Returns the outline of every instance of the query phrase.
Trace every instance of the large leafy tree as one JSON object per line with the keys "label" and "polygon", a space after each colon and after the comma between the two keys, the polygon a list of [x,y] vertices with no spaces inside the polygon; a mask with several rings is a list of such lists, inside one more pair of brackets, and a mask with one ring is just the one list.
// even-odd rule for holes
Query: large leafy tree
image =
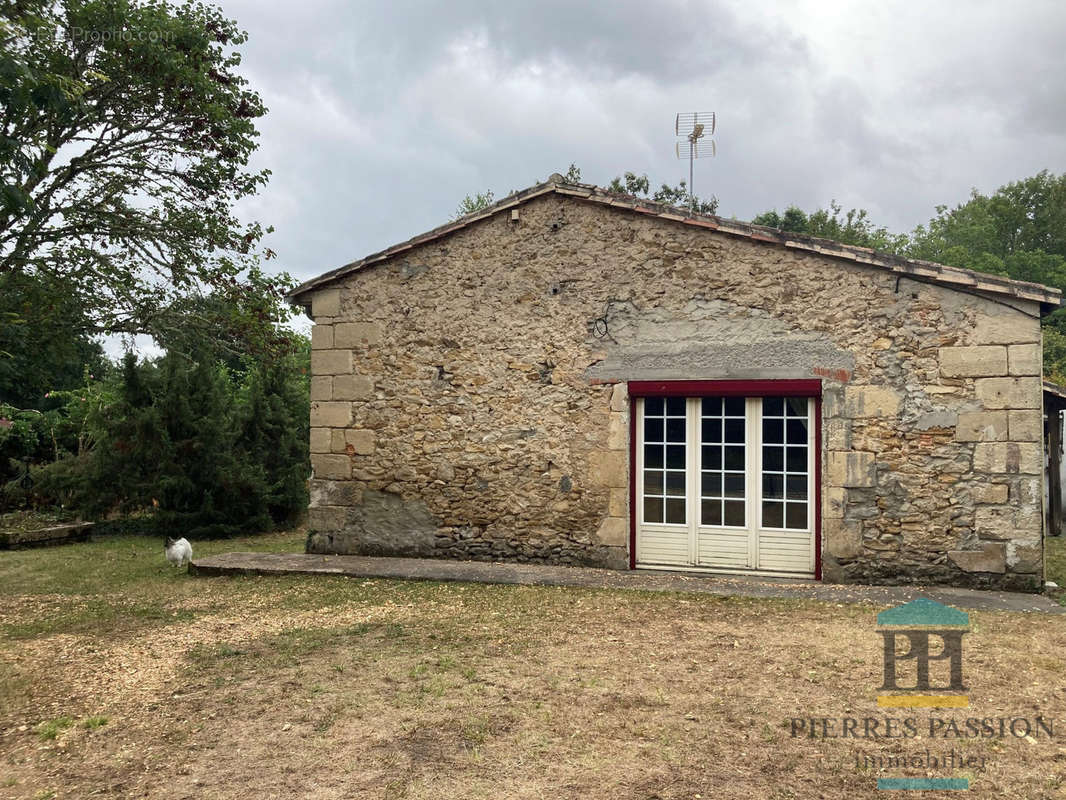
{"label": "large leafy tree", "polygon": [[266,110],[238,71],[244,34],[215,8],[198,3],[158,0],[25,0],[6,4],[0,34],[0,275],[34,275],[63,285],[83,311],[91,332],[160,333],[181,323],[181,302],[191,295],[232,290],[239,275],[260,257],[273,255],[261,246],[262,225],[242,223],[233,212],[237,201],[254,193],[267,181],[267,172],[247,168],[257,137],[255,122]]}
{"label": "large leafy tree", "polygon": [[191,358],[195,355],[200,358],[209,357],[224,364],[232,371],[242,373],[257,361],[283,358],[299,348],[301,339],[281,323],[291,316],[292,311],[281,299],[282,293],[293,284],[287,275],[270,276],[253,267],[245,274],[205,296],[194,295],[179,299],[167,311],[167,324],[156,333],[156,340],[166,351]]}
{"label": "large leafy tree", "polygon": [[1063,275],[1055,273],[1066,258],[1066,174],[1057,177],[1044,170],[1037,175],[1005,185],[989,196],[973,191],[969,200],[952,208],[939,206],[935,217],[926,225],[916,227],[907,254],[954,265],[978,268],[1025,280],[1039,280],[1061,286]]}
{"label": "large leafy tree", "polygon": [[756,224],[833,240],[845,244],[866,247],[886,252],[900,252],[906,247],[909,238],[904,234],[893,234],[885,228],[874,224],[865,209],[853,209],[843,212],[842,206],[834,200],[830,202],[829,209],[818,209],[809,215],[796,206],[789,206],[782,215],[775,210],[762,213],[751,221]]}
{"label": "large leafy tree", "polygon": [[105,363],[102,347],[86,335],[84,313],[65,284],[50,277],[14,273],[0,276],[0,403],[20,408],[43,409],[58,406],[60,401],[45,398],[54,391],[71,389],[83,384],[86,372],[101,376]]}

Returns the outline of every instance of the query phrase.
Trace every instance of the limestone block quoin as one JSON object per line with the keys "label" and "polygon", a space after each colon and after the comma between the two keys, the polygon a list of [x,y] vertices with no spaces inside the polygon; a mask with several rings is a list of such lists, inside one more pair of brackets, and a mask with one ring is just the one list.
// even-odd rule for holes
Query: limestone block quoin
{"label": "limestone block quoin", "polygon": [[1043,436],[1043,419],[1040,410],[1025,410],[1008,412],[1009,426],[1009,439],[1018,442],[1034,442],[1041,441]]}
{"label": "limestone block quoin", "polygon": [[824,520],[823,529],[825,540],[825,547],[828,553],[839,559],[850,559],[855,558],[863,553],[861,525],[857,522],[834,518]]}
{"label": "limestone block quoin", "polygon": [[344,432],[346,446],[350,446],[354,454],[359,455],[370,455],[374,453],[376,449],[376,438],[374,432],[370,430],[355,430],[349,429]]}
{"label": "limestone block quoin", "polygon": [[985,504],[1002,504],[1007,502],[1009,497],[1009,487],[1004,484],[982,484],[971,489],[973,502]]}
{"label": "limestone block quoin", "polygon": [[623,488],[628,485],[625,452],[615,451],[593,452],[588,455],[589,473],[589,483],[594,486],[614,488]]}
{"label": "limestone block quoin", "polygon": [[312,374],[316,376],[335,375],[351,373],[353,368],[352,355],[350,350],[331,349],[312,351],[311,358]]}
{"label": "limestone block quoin", "polygon": [[977,442],[1004,441],[1009,438],[1008,416],[1006,411],[995,411],[993,412],[971,412],[959,414],[956,429],[956,440],[960,442]]}
{"label": "limestone block quoin", "polygon": [[313,350],[324,349],[330,349],[334,347],[334,343],[333,326],[328,324],[315,324],[311,330],[311,345]]}
{"label": "limestone block quoin", "polygon": [[334,326],[334,346],[338,348],[360,348],[380,344],[382,337],[382,329],[380,325],[372,323],[357,322],[355,323],[340,323]]}
{"label": "limestone block quoin", "polygon": [[1031,317],[1020,312],[1005,309],[1001,312],[998,310],[979,313],[976,317],[970,341],[975,345],[1000,344],[1038,343],[1040,337],[1039,322]]}
{"label": "limestone block quoin", "polygon": [[629,540],[628,526],[628,522],[625,518],[609,517],[602,521],[597,531],[597,537],[602,544],[610,546],[623,546],[627,545]]}
{"label": "limestone block quoin", "polygon": [[1039,343],[1012,345],[1008,347],[1009,367],[1009,375],[1014,376],[1038,376],[1042,374],[1042,349]]}
{"label": "limestone block quoin", "polygon": [[615,412],[610,415],[607,444],[608,448],[612,450],[627,450],[629,431],[629,419],[627,414]]}
{"label": "limestone block quoin", "polygon": [[1039,409],[1042,404],[1042,386],[1041,379],[1037,377],[1014,378],[1004,377],[1002,378],[983,378],[975,380],[975,390],[978,401],[988,410],[1007,409]]}
{"label": "limestone block quoin", "polygon": [[351,476],[351,462],[347,455],[320,454],[312,454],[311,459],[313,475],[316,479],[333,480],[349,480]]}
{"label": "limestone block quoin", "polygon": [[332,379],[332,399],[337,400],[358,401],[372,398],[374,391],[374,383],[368,376],[351,374],[353,375],[338,375]]}
{"label": "limestone block quoin", "polygon": [[901,395],[896,389],[886,386],[871,386],[846,386],[844,393],[844,416],[852,418],[870,418],[893,417],[897,415],[901,402]]}
{"label": "limestone block quoin", "polygon": [[1041,474],[1043,467],[1042,449],[1039,443],[1025,442],[992,442],[990,443],[979,443],[974,446],[973,469],[975,473],[998,474]]}
{"label": "limestone block quoin", "polygon": [[858,488],[871,487],[875,485],[875,457],[873,453],[867,452],[829,452],[827,460],[826,480],[829,486],[838,487]]}
{"label": "limestone block quoin", "polygon": [[943,347],[939,351],[941,374],[946,377],[972,377],[1005,376],[1008,371],[1007,347],[998,345],[990,346]]}
{"label": "limestone block quoin", "polygon": [[323,402],[311,402],[310,423],[312,427],[339,428],[347,427],[352,422],[352,407],[350,402]]}
{"label": "limestone block quoin", "polygon": [[333,399],[333,377],[328,376],[313,376],[311,379],[311,401],[328,401]]}
{"label": "limestone block quoin", "polygon": [[328,532],[344,530],[348,515],[348,508],[343,506],[312,506],[308,513],[308,528],[313,531]]}
{"label": "limestone block quoin", "polygon": [[332,432],[330,428],[320,427],[312,427],[310,430],[310,453],[326,453],[330,452],[331,446],[331,436]]}
{"label": "limestone block quoin", "polygon": [[312,306],[311,315],[316,320],[321,317],[337,317],[340,313],[340,289],[323,289],[312,294]]}
{"label": "limestone block quoin", "polygon": [[825,502],[822,515],[826,518],[843,518],[845,512],[847,491],[842,487],[830,487],[825,490]]}

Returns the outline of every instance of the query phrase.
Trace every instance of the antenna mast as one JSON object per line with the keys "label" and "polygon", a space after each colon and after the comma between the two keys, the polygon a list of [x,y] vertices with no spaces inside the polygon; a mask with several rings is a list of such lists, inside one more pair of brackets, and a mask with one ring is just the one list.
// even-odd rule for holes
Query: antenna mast
{"label": "antenna mast", "polygon": [[714,134],[716,126],[716,112],[684,112],[676,114],[675,123],[675,136],[684,137],[681,141],[675,142],[675,152],[679,160],[687,156],[690,162],[690,177],[688,186],[690,198],[690,211],[695,211],[694,172],[694,159],[702,157],[713,157],[716,153],[716,145],[713,139],[703,140],[705,136]]}

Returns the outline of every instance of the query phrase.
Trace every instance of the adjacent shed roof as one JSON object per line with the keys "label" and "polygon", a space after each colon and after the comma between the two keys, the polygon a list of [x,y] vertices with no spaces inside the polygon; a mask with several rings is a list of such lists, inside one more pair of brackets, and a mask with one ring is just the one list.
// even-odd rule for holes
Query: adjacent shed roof
{"label": "adjacent shed roof", "polygon": [[486,218],[521,205],[543,195],[558,194],[653,217],[679,224],[701,228],[758,242],[809,252],[862,264],[919,280],[962,290],[1037,302],[1043,314],[1057,309],[1062,303],[1062,292],[1052,287],[880,252],[867,248],[842,244],[834,241],[709,215],[693,214],[679,208],[628,195],[614,193],[593,185],[566,182],[556,173],[547,181],[515,193],[484,209],[438,227],[381,251],[327,272],[300,285],[287,297],[290,301],[303,304],[305,295],[349,274],[381,262],[419,246],[442,238]]}
{"label": "adjacent shed roof", "polygon": [[1066,387],[1057,384],[1047,380],[1043,380],[1043,391],[1045,407],[1055,410],[1066,410]]}

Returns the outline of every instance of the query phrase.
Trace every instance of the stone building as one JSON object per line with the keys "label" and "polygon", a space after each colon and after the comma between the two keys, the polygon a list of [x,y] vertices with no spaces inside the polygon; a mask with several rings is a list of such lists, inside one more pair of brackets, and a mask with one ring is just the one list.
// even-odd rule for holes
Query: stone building
{"label": "stone building", "polygon": [[839,582],[917,582],[1033,589],[1043,582],[1043,415],[1040,317],[1061,304],[1057,290],[656,205],[553,177],[489,208],[306,282],[291,297],[312,315],[311,499],[308,551],[466,558],[808,577]]}

